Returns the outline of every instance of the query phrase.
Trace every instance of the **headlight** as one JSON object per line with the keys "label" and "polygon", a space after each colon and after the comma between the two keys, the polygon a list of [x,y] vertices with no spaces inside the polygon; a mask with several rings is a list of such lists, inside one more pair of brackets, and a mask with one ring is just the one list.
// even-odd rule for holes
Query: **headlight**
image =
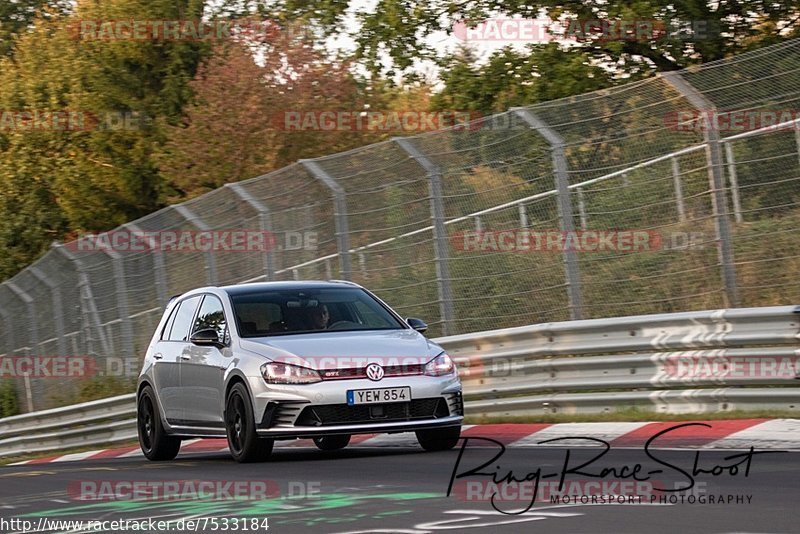
{"label": "headlight", "polygon": [[438,356],[427,363],[424,370],[424,374],[428,376],[443,376],[456,373],[456,368],[455,364],[452,360],[446,353],[443,353]]}
{"label": "headlight", "polygon": [[280,384],[306,384],[315,383],[321,381],[321,377],[317,371],[306,367],[276,362],[273,362],[262,365],[261,369],[263,378],[267,383]]}

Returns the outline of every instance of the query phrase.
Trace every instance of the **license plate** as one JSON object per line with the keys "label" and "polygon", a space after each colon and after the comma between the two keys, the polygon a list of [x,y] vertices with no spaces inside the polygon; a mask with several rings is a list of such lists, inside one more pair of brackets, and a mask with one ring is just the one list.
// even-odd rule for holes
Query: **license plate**
{"label": "license plate", "polygon": [[368,404],[376,404],[398,402],[409,402],[411,399],[410,387],[398,387],[394,388],[367,389],[363,390],[347,390],[347,405]]}

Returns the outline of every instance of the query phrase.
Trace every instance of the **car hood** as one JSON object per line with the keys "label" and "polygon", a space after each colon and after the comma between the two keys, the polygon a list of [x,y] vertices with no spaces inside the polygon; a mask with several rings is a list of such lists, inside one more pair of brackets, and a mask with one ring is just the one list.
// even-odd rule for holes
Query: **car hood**
{"label": "car hood", "polygon": [[370,363],[377,363],[384,366],[421,364],[425,363],[442,351],[440,347],[414,330],[393,330],[391,331],[347,332],[328,332],[241,339],[241,345],[245,349],[262,355],[273,360],[305,366],[319,370],[335,368],[356,368],[363,367]]}

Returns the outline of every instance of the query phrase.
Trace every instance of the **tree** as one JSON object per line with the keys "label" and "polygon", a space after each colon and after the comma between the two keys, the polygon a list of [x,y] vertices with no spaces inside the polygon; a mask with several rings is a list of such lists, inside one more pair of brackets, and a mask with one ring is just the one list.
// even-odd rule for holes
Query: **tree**
{"label": "tree", "polygon": [[287,165],[299,159],[320,156],[366,144],[379,138],[376,133],[357,131],[323,131],[311,128],[298,131],[286,121],[290,114],[307,114],[315,116],[324,111],[340,111],[346,114],[364,110],[369,99],[362,86],[349,71],[348,64],[328,57],[303,38],[289,32],[280,32],[275,40],[254,41],[246,36],[234,41],[218,43],[207,63],[202,66],[190,86],[196,96],[181,124],[167,128],[170,138],[160,156],[161,170],[175,190],[174,200],[192,197],[230,182],[250,178]]}
{"label": "tree", "polygon": [[[437,31],[452,32],[454,23],[464,21],[472,25],[490,18],[519,17],[538,18],[545,13],[554,20],[587,21],[591,20],[658,21],[668,29],[681,28],[688,31],[684,34],[676,32],[649,40],[617,40],[605,38],[597,31],[571,44],[567,51],[576,54],[587,53],[597,62],[613,66],[620,72],[637,71],[644,67],[650,70],[673,70],[694,64],[712,61],[756,47],[768,45],[800,34],[800,3],[796,0],[780,2],[764,2],[757,0],[711,2],[707,0],[669,1],[665,0],[643,1],[612,0],[608,2],[548,0],[533,2],[517,0],[435,0],[422,4],[401,0],[379,0],[374,11],[360,14],[361,27],[357,37],[359,55],[373,68],[386,67],[384,49],[397,67],[407,69],[424,57],[436,58],[435,52],[423,38]],[[333,3],[328,11],[342,18],[344,14],[339,3]]]}
{"label": "tree", "polygon": [[[438,109],[452,106],[486,112],[503,110],[510,104],[522,105],[575,94],[649,76],[659,71],[668,71],[716,60],[800,35],[800,0],[781,2],[764,2],[760,0],[735,0],[641,1],[613,0],[606,2],[567,0],[545,0],[538,2],[523,2],[519,0],[433,0],[421,3],[409,0],[379,0],[368,10],[359,3],[346,0],[311,2],[300,0],[223,0],[212,5],[219,15],[252,14],[283,24],[289,21],[303,21],[321,42],[333,35],[348,33],[357,45],[353,60],[369,71],[374,78],[393,78],[397,70],[407,82],[419,79],[418,65],[426,59],[439,66],[446,85],[442,96],[433,100]],[[545,19],[571,36],[551,44],[534,44],[524,49],[509,49],[494,53],[486,65],[480,64],[475,53],[462,50],[444,54],[430,37],[442,33],[455,35],[457,25],[463,23],[471,27],[488,20],[514,18]],[[636,38],[610,38],[597,21],[654,23],[652,33]]]}
{"label": "tree", "polygon": [[540,47],[531,47],[526,51],[516,51],[508,47],[493,53],[485,64],[479,64],[473,52],[464,46],[454,54],[443,59],[441,77],[445,87],[431,98],[434,109],[472,110],[487,114],[505,111],[509,108],[578,94],[610,86],[614,83],[611,72],[591,63],[589,53],[573,53],[552,44]]}
{"label": "tree", "polygon": [[[188,84],[209,48],[207,44],[187,41],[78,40],[73,28],[82,19],[118,20],[128,18],[167,20],[201,17],[204,4],[199,0],[113,0],[101,3],[82,0],[68,16],[39,18],[16,39],[13,57],[0,59],[0,109],[10,111],[75,112],[86,119],[83,126],[57,131],[25,130],[6,128],[0,130],[0,210],[0,244],[8,257],[0,266],[0,276],[9,276],[47,250],[52,240],[61,240],[85,231],[103,231],[154,211],[164,205],[164,182],[154,161],[154,150],[165,140],[163,124],[177,121],[190,95]],[[107,117],[138,120],[119,127],[105,122]]]}
{"label": "tree", "polygon": [[16,389],[13,380],[3,380],[0,384],[0,418],[10,417],[19,413],[19,407]]}
{"label": "tree", "polygon": [[[605,2],[569,0],[545,0],[534,2],[519,0],[432,0],[425,2],[406,0],[379,0],[370,12],[361,8],[357,13],[358,27],[352,34],[357,44],[357,57],[375,72],[394,67],[407,72],[423,58],[438,60],[438,53],[425,38],[437,32],[453,33],[454,23],[464,21],[473,25],[486,19],[515,17],[536,19],[545,14],[554,20],[590,21],[598,19],[635,21],[656,20],[671,28],[690,29],[686,36],[669,35],[653,40],[608,40],[595,33],[569,47],[572,54],[588,53],[596,61],[611,65],[624,73],[643,69],[664,71],[723,58],[752,48],[771,44],[800,34],[800,1],[767,2],[756,0],[724,0],[717,2],[706,0],[689,0],[678,2],[667,0],[612,0]],[[228,10],[249,10],[263,13],[268,5],[272,17],[278,20],[306,20],[326,35],[339,33],[348,24],[349,8],[361,5],[345,0],[331,0],[324,2],[309,2],[301,0],[230,0],[223,2]]]}
{"label": "tree", "polygon": [[32,25],[37,15],[48,18],[66,15],[71,9],[73,3],[68,0],[13,0],[0,3],[0,56],[10,56],[13,52],[15,38]]}

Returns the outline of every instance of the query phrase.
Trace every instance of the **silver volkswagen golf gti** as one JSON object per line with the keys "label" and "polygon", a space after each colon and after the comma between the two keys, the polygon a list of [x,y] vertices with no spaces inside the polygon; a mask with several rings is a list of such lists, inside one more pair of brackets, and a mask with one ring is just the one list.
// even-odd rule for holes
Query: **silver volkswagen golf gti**
{"label": "silver volkswagen golf gti", "polygon": [[455,365],[443,349],[420,334],[428,328],[420,319],[404,319],[359,284],[331,280],[327,282],[276,282],[200,288],[174,298],[167,307],[148,348],[137,388],[137,423],[140,446],[149,460],[168,460],[177,456],[182,438],[227,437],[232,456],[239,462],[263,461],[270,455],[275,440],[309,438],[323,451],[345,448],[354,434],[414,432],[421,446],[430,451],[451,449],[458,443],[463,415],[461,386]]}

